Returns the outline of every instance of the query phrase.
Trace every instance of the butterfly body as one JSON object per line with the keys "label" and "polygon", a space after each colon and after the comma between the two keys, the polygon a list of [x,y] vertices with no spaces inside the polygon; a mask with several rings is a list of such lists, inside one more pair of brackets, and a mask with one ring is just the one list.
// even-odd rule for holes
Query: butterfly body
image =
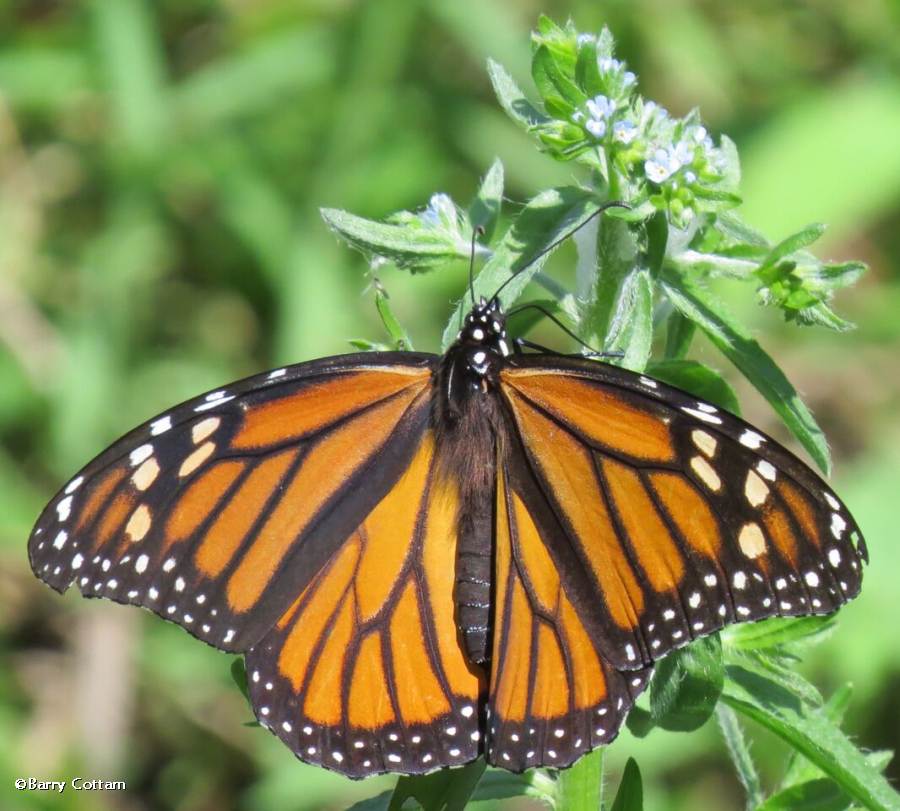
{"label": "butterfly body", "polygon": [[727,624],[767,617],[830,613],[859,592],[866,549],[859,529],[838,497],[802,461],[745,422],[662,382],[583,357],[512,353],[498,303],[476,303],[453,346],[442,357],[412,352],[363,353],[303,363],[246,379],[176,406],[126,434],[69,481],[42,511],[28,544],[34,574],[60,592],[75,584],[84,595],[143,606],[221,650],[245,655],[251,701],[258,719],[302,759],[357,778],[383,772],[420,773],[467,762],[480,755],[506,769],[569,765],[587,750],[611,742],[661,656]]}

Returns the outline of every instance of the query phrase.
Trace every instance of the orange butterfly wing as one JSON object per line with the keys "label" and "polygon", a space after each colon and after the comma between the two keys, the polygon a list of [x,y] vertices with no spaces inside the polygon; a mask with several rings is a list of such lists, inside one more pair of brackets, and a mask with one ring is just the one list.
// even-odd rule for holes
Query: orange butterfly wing
{"label": "orange butterfly wing", "polygon": [[453,584],[457,505],[455,485],[436,476],[433,435],[428,431],[403,476],[352,533],[270,632],[247,653],[247,667],[252,700],[260,722],[274,731],[301,759],[357,777],[383,772],[420,773],[473,760],[481,750],[480,733],[482,674],[468,663],[459,644],[454,617]]}
{"label": "orange butterfly wing", "polygon": [[591,619],[598,606],[583,599],[562,558],[553,559],[561,550],[553,548],[559,528],[520,457],[513,455],[498,480],[495,549],[495,617],[490,694],[489,734],[487,755],[490,763],[515,771],[537,766],[567,767],[585,752],[614,739],[628,711],[648,681],[652,668],[622,674],[610,666],[591,630]]}
{"label": "orange butterfly wing", "polygon": [[258,642],[334,552],[334,538],[345,538],[393,485],[411,459],[428,423],[432,356],[390,353],[341,357],[297,365],[242,381],[185,403],[135,429],[94,460],[62,489],[40,516],[28,543],[31,566],[38,576],[61,593],[74,584],[85,594],[146,607],[223,651],[245,651]]}
{"label": "orange butterfly wing", "polygon": [[847,510],[825,483],[789,452],[736,417],[662,383],[604,364],[573,358],[524,358],[515,359],[501,374],[502,390],[524,459],[546,497],[560,528],[544,541],[561,561],[577,604],[592,612],[589,631],[607,661],[618,670],[630,670],[650,664],[671,650],[735,621],[831,612],[858,593],[866,550],[858,528]]}

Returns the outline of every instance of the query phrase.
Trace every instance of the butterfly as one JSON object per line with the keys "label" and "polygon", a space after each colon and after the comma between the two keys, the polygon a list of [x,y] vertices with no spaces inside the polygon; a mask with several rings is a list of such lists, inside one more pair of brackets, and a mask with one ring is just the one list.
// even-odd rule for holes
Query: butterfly
{"label": "butterfly", "polygon": [[611,742],[661,656],[734,622],[832,612],[859,592],[866,548],[858,526],[834,492],[797,457],[745,421],[662,382],[589,357],[522,351],[508,336],[503,308],[496,297],[474,302],[456,341],[443,356],[403,351],[351,354],[306,362],[248,378],[178,405],[126,434],[69,481],[44,509],[29,540],[29,555],[34,574],[61,593],[74,584],[83,595],[143,606],[221,651],[244,654],[255,717],[303,760],[358,778],[382,772],[422,773],[483,757],[514,772],[537,766],[566,767],[592,748]]}

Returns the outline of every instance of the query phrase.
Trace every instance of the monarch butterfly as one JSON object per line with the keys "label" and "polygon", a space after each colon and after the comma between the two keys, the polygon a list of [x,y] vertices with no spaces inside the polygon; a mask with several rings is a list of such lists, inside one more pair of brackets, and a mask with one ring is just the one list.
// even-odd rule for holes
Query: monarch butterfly
{"label": "monarch butterfly", "polygon": [[515,771],[537,766],[566,767],[590,749],[611,742],[661,656],[732,622],[832,612],[859,592],[866,547],[853,517],[823,481],[789,451],[742,420],[660,381],[587,357],[524,352],[509,339],[499,300],[474,301],[456,342],[443,356],[401,351],[343,355],[276,369],[189,400],[131,431],[96,458],[62,488],[41,514],[28,543],[34,574],[61,593],[75,583],[84,595],[145,607],[222,651],[245,654],[250,697],[257,718],[301,759],[358,778],[381,772],[422,773],[485,756],[491,764]]}

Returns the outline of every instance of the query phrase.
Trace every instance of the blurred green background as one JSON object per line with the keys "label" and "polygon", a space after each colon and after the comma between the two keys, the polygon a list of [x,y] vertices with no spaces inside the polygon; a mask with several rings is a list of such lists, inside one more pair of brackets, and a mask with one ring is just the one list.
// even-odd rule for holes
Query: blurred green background
{"label": "blurred green background", "polygon": [[[229,659],[142,612],[55,595],[31,577],[25,554],[28,531],[46,499],[83,463],[126,429],[188,396],[258,370],[349,349],[348,337],[383,338],[367,286],[365,259],[339,245],[318,217],[318,206],[334,206],[372,217],[422,205],[438,189],[466,202],[494,155],[506,163],[507,195],[520,200],[578,170],[540,156],[494,104],[484,67],[487,55],[499,60],[527,87],[528,33],[541,11],[590,31],[609,23],[645,94],[680,115],[698,104],[711,131],[731,134],[743,155],[745,217],[775,241],[811,220],[831,224],[822,252],[835,259],[864,258],[872,268],[858,288],[840,295],[837,310],[860,325],[848,336],[788,326],[736,285],[720,289],[807,398],[834,446],[837,486],[867,535],[873,560],[860,599],[843,611],[836,633],[807,657],[804,668],[826,693],[849,679],[856,688],[845,726],[861,746],[900,747],[900,550],[895,531],[900,475],[900,146],[900,3],[884,0],[720,3],[713,0],[290,0],[3,0],[0,4],[0,806],[4,809],[261,809],[268,811],[339,808],[391,785],[389,777],[357,784],[301,764],[266,731],[242,725],[251,713],[229,678]],[[624,733],[607,755],[613,782],[629,754],[641,762],[649,809],[740,809],[743,797],[712,723],[690,736],[658,732],[639,742]],[[413,278],[386,267],[379,273],[418,348],[435,350],[452,301],[464,288],[464,267]],[[127,780],[124,793],[21,793],[13,789],[14,778],[67,779],[75,775]],[[785,436],[768,407],[737,381],[748,418],[778,436]],[[754,752],[776,779],[785,750],[760,733]],[[562,250],[551,268],[565,280],[573,255]],[[698,343],[699,356],[737,378],[712,351]]]}

